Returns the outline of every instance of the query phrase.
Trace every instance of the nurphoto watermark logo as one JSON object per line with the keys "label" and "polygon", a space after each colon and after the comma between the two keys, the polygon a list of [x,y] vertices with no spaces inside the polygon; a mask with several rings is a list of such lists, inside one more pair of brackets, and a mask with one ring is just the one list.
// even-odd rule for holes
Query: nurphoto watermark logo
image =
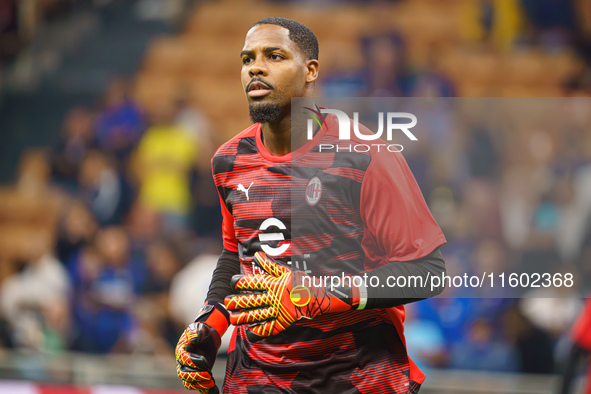
{"label": "nurphoto watermark logo", "polygon": [[[335,109],[304,107],[311,112],[306,112],[311,118],[307,120],[307,137],[309,141],[314,138],[314,121],[318,124],[321,129],[326,122],[325,114],[331,114],[336,116],[338,121],[339,134],[339,140],[344,141],[351,141],[351,132],[352,130],[357,140],[368,141],[372,141],[381,140],[385,130],[386,143],[360,143],[345,145],[347,144],[320,144],[319,149],[321,152],[331,150],[338,152],[368,152],[373,148],[378,150],[383,149],[392,152],[402,152],[403,148],[401,144],[388,143],[393,141],[394,131],[401,131],[410,141],[418,141],[417,137],[409,130],[417,125],[417,117],[413,114],[405,112],[378,112],[378,131],[371,133],[361,133],[359,123],[359,112],[353,112],[353,120],[343,111]],[[411,122],[401,123],[395,122],[401,119],[407,119]]]}

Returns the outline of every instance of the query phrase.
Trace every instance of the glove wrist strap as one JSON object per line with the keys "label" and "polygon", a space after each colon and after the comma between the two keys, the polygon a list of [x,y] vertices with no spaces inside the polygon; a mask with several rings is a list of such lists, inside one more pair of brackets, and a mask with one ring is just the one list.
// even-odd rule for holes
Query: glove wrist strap
{"label": "glove wrist strap", "polygon": [[224,335],[229,325],[229,314],[224,305],[220,303],[216,302],[206,301],[202,307],[198,315],[195,320],[195,322],[200,322],[205,324],[211,327],[218,333],[220,337]]}
{"label": "glove wrist strap", "polygon": [[353,285],[349,286],[343,286],[333,287],[328,289],[328,293],[333,297],[338,299],[349,306],[349,309],[358,310],[364,309],[367,302],[367,290],[364,285],[358,286]]}

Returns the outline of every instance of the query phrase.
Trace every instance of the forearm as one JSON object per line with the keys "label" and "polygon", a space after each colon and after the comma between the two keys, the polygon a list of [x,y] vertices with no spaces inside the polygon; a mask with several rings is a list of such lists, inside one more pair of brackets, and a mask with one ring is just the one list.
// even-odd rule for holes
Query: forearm
{"label": "forearm", "polygon": [[568,394],[572,392],[572,387],[576,377],[579,364],[584,355],[588,353],[587,351],[576,344],[573,344],[567,360],[566,362],[560,389],[560,394]]}
{"label": "forearm", "polygon": [[229,322],[229,315],[222,302],[226,296],[234,292],[230,284],[231,277],[240,272],[240,262],[237,254],[224,249],[219,258],[211,280],[206,300],[195,321],[207,324],[219,334],[218,342],[228,328]]}
{"label": "forearm", "polygon": [[235,291],[231,285],[231,280],[234,275],[240,274],[240,261],[237,253],[230,252],[224,249],[221,254],[215,269],[213,273],[206,299],[207,302],[213,302],[223,304],[225,296],[235,293]]}
{"label": "forearm", "polygon": [[[363,286],[353,292],[360,300],[353,300],[353,309],[364,309],[387,308],[409,303],[436,296],[443,291],[443,287],[431,288],[428,278],[432,276],[439,276],[445,272],[445,263],[438,247],[427,256],[416,260],[405,262],[393,262],[365,274],[364,284],[378,283],[378,286]],[[392,278],[404,277],[407,287],[391,286]],[[424,286],[409,286],[416,283]]]}

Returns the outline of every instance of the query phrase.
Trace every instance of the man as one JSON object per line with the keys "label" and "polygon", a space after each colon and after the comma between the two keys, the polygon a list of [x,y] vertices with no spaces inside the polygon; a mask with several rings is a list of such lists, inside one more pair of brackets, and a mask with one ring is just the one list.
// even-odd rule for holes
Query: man
{"label": "man", "polygon": [[401,155],[387,151],[360,153],[319,152],[319,141],[338,143],[336,116],[327,116],[310,142],[306,140],[306,131],[291,124],[291,97],[312,97],[319,68],[317,39],[307,27],[290,19],[272,17],[260,20],[248,31],[242,52],[242,80],[254,124],[220,147],[212,161],[213,175],[222,203],[224,249],[214,272],[207,300],[195,322],[186,329],[177,346],[177,371],[186,388],[208,393],[218,392],[210,373],[221,337],[230,323],[237,325],[229,348],[224,393],[416,393],[425,376],[406,354],[403,331],[404,304],[437,294],[443,289],[410,288],[405,291],[387,286],[374,287],[345,280],[337,288],[316,281],[323,275],[366,276],[382,283],[390,276],[419,276],[440,275],[446,270],[438,248],[446,241],[430,213],[415,181]]}

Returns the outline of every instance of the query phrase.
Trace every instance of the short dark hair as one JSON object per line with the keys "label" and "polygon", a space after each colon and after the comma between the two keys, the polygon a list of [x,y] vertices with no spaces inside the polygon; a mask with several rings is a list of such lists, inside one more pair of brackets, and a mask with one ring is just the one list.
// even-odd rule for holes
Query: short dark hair
{"label": "short dark hair", "polygon": [[284,17],[268,17],[260,20],[251,26],[250,29],[256,26],[265,24],[276,25],[285,28],[289,31],[289,37],[300,49],[306,56],[307,59],[311,59],[318,60],[319,47],[317,38],[314,34],[308,27],[301,23]]}

